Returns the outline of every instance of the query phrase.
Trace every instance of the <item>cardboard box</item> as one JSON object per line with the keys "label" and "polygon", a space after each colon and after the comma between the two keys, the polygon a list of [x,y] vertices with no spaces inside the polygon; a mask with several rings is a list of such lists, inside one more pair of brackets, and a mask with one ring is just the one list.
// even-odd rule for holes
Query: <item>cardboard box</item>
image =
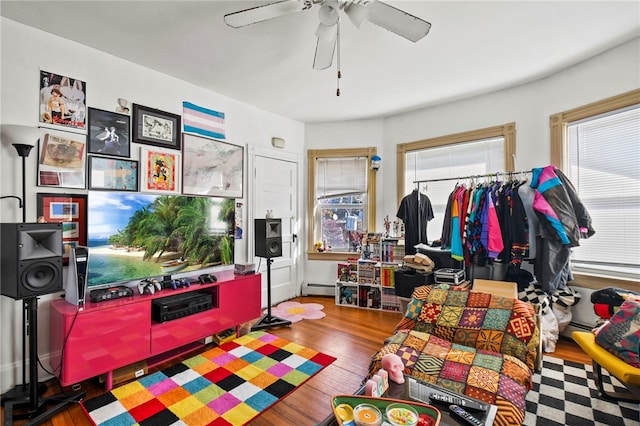
{"label": "cardboard box", "polygon": [[234,340],[236,337],[236,333],[235,328],[230,328],[228,329],[213,335],[212,338],[213,342],[217,344],[218,345]]}
{"label": "cardboard box", "polygon": [[[127,366],[117,369],[113,371],[113,384],[114,386],[121,383],[144,376],[144,375],[148,374],[148,367],[147,362],[144,360]],[[99,382],[104,383],[106,379],[106,375],[104,374],[99,376]]]}
{"label": "cardboard box", "polygon": [[480,279],[474,279],[473,284],[472,291],[478,291],[488,293],[500,296],[516,299],[518,298],[517,284],[513,282],[499,281]]}

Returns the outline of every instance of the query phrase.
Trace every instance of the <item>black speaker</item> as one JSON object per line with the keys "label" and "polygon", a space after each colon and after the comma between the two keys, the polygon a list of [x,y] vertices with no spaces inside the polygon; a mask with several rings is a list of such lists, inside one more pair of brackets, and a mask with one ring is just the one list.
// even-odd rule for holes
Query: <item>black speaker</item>
{"label": "black speaker", "polygon": [[67,274],[67,280],[65,290],[65,299],[70,303],[77,306],[83,307],[85,302],[86,286],[87,269],[89,257],[89,247],[79,246],[70,249],[69,264]]}
{"label": "black speaker", "polygon": [[1,223],[0,241],[1,275],[0,293],[17,300],[57,292],[63,289],[62,271],[63,265],[62,227],[62,223]]}
{"label": "black speaker", "polygon": [[281,219],[271,219],[255,219],[255,224],[254,228],[255,234],[255,256],[269,258],[282,256],[282,226]]}

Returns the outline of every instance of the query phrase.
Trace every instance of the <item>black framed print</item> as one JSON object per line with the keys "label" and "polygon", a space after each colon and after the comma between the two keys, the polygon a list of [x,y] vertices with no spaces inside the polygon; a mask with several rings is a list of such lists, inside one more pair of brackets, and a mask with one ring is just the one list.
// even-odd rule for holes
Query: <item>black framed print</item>
{"label": "black framed print", "polygon": [[137,104],[133,104],[133,141],[139,143],[177,150],[181,150],[181,116]]}
{"label": "black framed print", "polygon": [[89,172],[89,189],[96,190],[112,190],[138,192],[138,180],[139,162],[135,160],[111,158],[108,157],[88,156]]}
{"label": "black framed print", "polygon": [[89,131],[87,137],[88,153],[115,156],[128,158],[131,156],[130,147],[130,116],[100,109],[89,107],[88,112]]}

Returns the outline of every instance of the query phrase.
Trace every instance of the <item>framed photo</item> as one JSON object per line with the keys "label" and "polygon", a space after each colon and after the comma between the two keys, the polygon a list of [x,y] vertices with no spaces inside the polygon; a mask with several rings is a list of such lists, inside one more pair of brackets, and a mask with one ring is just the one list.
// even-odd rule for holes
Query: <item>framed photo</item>
{"label": "framed photo", "polygon": [[133,104],[133,141],[139,143],[172,149],[180,150],[181,146],[181,116],[136,104]]}
{"label": "framed photo", "polygon": [[127,191],[138,192],[138,161],[95,156],[88,156],[89,178],[88,189],[107,190]]}
{"label": "framed photo", "polygon": [[84,140],[70,139],[67,135],[61,136],[48,133],[40,140],[38,160],[38,168],[37,185],[51,187],[66,188],[85,189],[86,185],[85,167],[86,151],[86,144]]}
{"label": "framed photo", "polygon": [[180,183],[179,179],[180,173],[180,154],[171,150],[154,149],[141,148],[140,159],[141,168],[140,179],[140,191],[167,194],[180,194]]}
{"label": "framed photo", "polygon": [[130,116],[104,110],[88,107],[88,121],[89,129],[87,136],[88,153],[106,155],[130,158]]}
{"label": "framed photo", "polygon": [[62,222],[63,263],[67,264],[69,260],[70,249],[79,245],[82,246],[87,246],[87,196],[81,194],[37,193],[37,210],[38,222]]}
{"label": "framed photo", "polygon": [[183,194],[214,196],[228,198],[243,198],[243,181],[244,147],[220,141],[188,134],[183,134]]}
{"label": "framed photo", "polygon": [[61,128],[65,130],[80,133],[86,133],[86,127],[85,121],[86,115],[86,83],[81,80],[41,70],[40,74],[39,127],[57,128]]}

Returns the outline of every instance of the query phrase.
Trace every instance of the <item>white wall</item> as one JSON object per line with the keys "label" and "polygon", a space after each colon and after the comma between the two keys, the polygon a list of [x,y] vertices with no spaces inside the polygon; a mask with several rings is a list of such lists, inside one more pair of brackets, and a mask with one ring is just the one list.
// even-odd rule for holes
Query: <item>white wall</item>
{"label": "white wall", "polygon": [[[23,25],[2,17],[1,22],[1,87],[0,121],[4,124],[19,124],[37,127],[39,75],[40,69],[84,80],[87,84],[87,106],[113,111],[117,105],[116,99],[122,97],[139,104],[178,114],[182,112],[182,101],[188,101],[226,113],[226,132],[228,142],[246,146],[245,153],[251,148],[271,148],[271,137],[276,136],[284,138],[287,142],[286,152],[302,157],[304,150],[304,124],[267,112],[180,80],[84,46]],[[0,394],[21,381],[22,353],[21,349],[22,303],[0,296]],[[13,147],[0,144],[1,195],[21,195],[21,163]],[[27,222],[36,221],[36,192],[71,192],[82,193],[82,191],[36,187],[36,148],[27,160],[26,174],[27,178]],[[49,301],[60,296],[56,294],[41,297],[39,305],[39,353],[44,365],[48,367],[49,339],[48,321]],[[15,199],[1,200],[0,222],[21,222],[22,214]],[[236,260],[241,263],[248,260],[246,235],[244,240],[236,241]],[[244,205],[244,223],[246,227],[251,214],[247,201],[247,189],[251,183],[245,178]],[[138,151],[135,143],[131,154],[137,158]]]}
{"label": "white wall", "polygon": [[[549,138],[548,119],[551,114],[640,87],[640,38],[543,80],[476,98],[399,115],[391,118],[307,125],[263,111],[185,82],[78,44],[2,18],[1,22],[0,123],[37,126],[38,106],[37,90],[40,68],[87,81],[87,106],[110,110],[115,108],[117,98],[124,97],[133,102],[180,114],[183,99],[227,113],[227,138],[231,142],[251,147],[269,149],[272,135],[287,139],[287,152],[306,159],[306,149],[376,146],[383,161],[377,180],[377,228],[381,229],[384,216],[394,217],[397,208],[395,151],[397,144],[516,121],[517,131],[517,168],[522,169],[545,165],[549,163]],[[0,393],[21,381],[21,303],[0,296]],[[1,195],[21,195],[20,163],[13,148],[0,145]],[[301,231],[302,275],[306,282],[334,284],[337,262],[309,261],[304,260],[306,232]],[[36,219],[35,192],[57,192],[35,186],[36,156],[32,152],[27,165],[27,221]],[[48,365],[48,302],[57,295],[41,297],[39,313],[39,353],[44,365]],[[1,200],[0,222],[19,222],[22,214],[14,200]],[[248,258],[247,243],[244,239],[236,248],[236,259],[241,262]],[[306,185],[300,185],[300,205],[306,205]],[[245,190],[245,225],[251,215]]]}
{"label": "white wall", "polygon": [[[517,171],[548,165],[550,160],[549,119],[550,115],[632,90],[640,88],[640,38],[634,40],[551,76],[531,83],[466,100],[414,111],[384,119],[342,123],[306,124],[306,149],[377,146],[383,161],[382,166],[378,173],[377,214],[377,230],[382,231],[383,217],[388,214],[393,220],[397,211],[396,176],[396,145],[461,132],[516,122],[516,143]],[[305,260],[305,282],[321,284],[336,283],[336,261],[311,261]]]}

